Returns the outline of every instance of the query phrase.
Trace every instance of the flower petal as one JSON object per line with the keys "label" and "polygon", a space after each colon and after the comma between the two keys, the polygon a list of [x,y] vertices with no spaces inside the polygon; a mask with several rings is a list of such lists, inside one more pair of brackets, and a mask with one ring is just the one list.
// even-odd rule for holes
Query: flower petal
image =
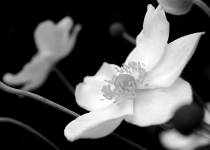
{"label": "flower petal", "polygon": [[75,93],[76,101],[79,106],[82,107],[87,110],[92,111],[103,108],[113,103],[114,102],[110,100],[106,100],[103,96],[102,89],[103,86],[107,84],[108,83],[104,80],[111,80],[113,76],[117,74],[117,72],[115,68],[119,66],[117,66],[112,64],[104,63],[103,64],[95,76],[91,76],[87,77],[84,78],[84,83],[81,83],[77,85]]}
{"label": "flower petal", "polygon": [[127,121],[133,124],[135,124],[139,126],[147,126],[161,124],[166,122],[173,117],[174,114],[177,109],[184,105],[189,104],[192,102],[192,92],[191,87],[189,83],[180,78],[177,79],[177,80],[171,87],[167,88],[151,89],[139,90],[137,93],[137,97],[134,103],[134,115],[130,118],[127,119]]}
{"label": "flower petal", "polygon": [[81,116],[77,118],[68,124],[65,129],[64,132],[65,137],[70,141],[73,141],[78,139],[87,138],[92,138],[90,139],[96,138],[100,138],[108,135],[111,133],[119,126],[123,119],[125,115],[130,115],[132,112],[132,108],[133,104],[132,101],[125,101],[119,105],[115,103],[106,108],[88,113]]}
{"label": "flower petal", "polygon": [[[55,60],[56,61],[68,55],[73,48],[76,42],[77,36],[79,32],[81,29],[81,25],[76,25],[73,29],[73,22],[72,18],[68,17],[64,17],[56,26],[52,21],[45,21],[39,24],[34,33],[34,38],[37,46],[42,55],[53,57]],[[71,30],[72,28],[72,30],[71,34],[68,32]]]}
{"label": "flower petal", "polygon": [[206,123],[210,125],[210,103],[206,103],[206,109],[208,110],[205,110],[204,121]]}
{"label": "flower petal", "polygon": [[153,5],[148,5],[148,9],[144,20],[143,29],[139,35],[137,37],[137,44],[133,51],[131,52],[127,58],[125,63],[127,64],[130,62],[138,62],[143,63],[146,71],[150,71],[159,61],[162,57],[164,53],[165,47],[166,46],[169,35],[169,24],[166,18],[165,14],[163,10],[159,5],[155,11]]}
{"label": "flower petal", "polygon": [[206,145],[210,142],[209,141],[208,139],[201,136],[192,134],[193,135],[186,136],[182,135],[175,130],[168,130],[170,131],[165,131],[160,134],[160,140],[163,146],[168,149],[175,150],[192,150],[196,149],[196,148],[201,146]]}
{"label": "flower petal", "polygon": [[39,51],[43,54],[47,55],[51,55],[58,51],[58,52],[62,50],[62,45],[61,45],[63,38],[63,33],[61,29],[57,28],[53,21],[48,20],[39,24],[35,30],[34,34],[34,38]]}
{"label": "flower petal", "polygon": [[188,62],[192,56],[197,46],[200,37],[205,33],[201,32],[200,33],[196,33],[185,36],[178,39],[167,45],[165,55],[159,64],[150,72],[148,74],[145,79],[145,83],[149,85],[149,86],[160,87],[167,87],[173,84],[173,83],[181,73],[185,66]]}
{"label": "flower petal", "polygon": [[169,13],[175,15],[183,15],[189,12],[191,9],[194,2],[191,0],[157,0],[160,5],[161,3],[161,5],[167,13]]}
{"label": "flower petal", "polygon": [[49,61],[40,57],[42,56],[38,55],[35,55],[30,62],[26,64],[20,72],[16,74],[12,74],[8,73],[3,76],[3,81],[7,83],[8,84],[16,86],[19,85],[25,85],[21,88],[24,90],[34,90],[40,87],[46,79],[51,69],[52,65]]}

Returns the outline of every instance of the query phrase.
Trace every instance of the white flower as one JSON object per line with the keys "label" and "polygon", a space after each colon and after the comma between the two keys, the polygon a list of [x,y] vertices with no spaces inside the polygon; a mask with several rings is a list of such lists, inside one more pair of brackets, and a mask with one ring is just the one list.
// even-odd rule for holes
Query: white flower
{"label": "white flower", "polygon": [[[164,147],[170,150],[195,150],[196,148],[210,144],[210,135],[202,132],[200,134],[194,133],[193,133],[188,136],[183,135],[174,129],[170,129],[172,130],[162,132],[160,135],[160,141]],[[210,125],[210,115],[208,111],[205,111],[204,122]],[[208,103],[208,105],[210,111],[210,106]]]}
{"label": "white flower", "polygon": [[194,1],[195,0],[157,0],[160,5],[161,3],[161,5],[167,13],[169,13],[175,15],[182,15],[188,13],[191,9],[193,5]]}
{"label": "white flower", "polygon": [[196,33],[185,36],[178,39],[169,44],[167,44],[169,33],[169,23],[168,23],[163,9],[159,6],[156,10],[152,5],[148,5],[148,9],[144,20],[142,32],[138,36],[136,41],[137,45],[127,58],[123,67],[118,67],[117,65],[104,63],[95,76],[84,77],[84,82],[77,85],[75,94],[77,103],[90,112],[78,117],[67,125],[64,131],[66,138],[71,141],[81,138],[97,138],[106,136],[115,130],[123,120],[139,126],[147,126],[164,123],[170,119],[178,108],[184,105],[192,102],[192,93],[190,84],[179,77],[183,69],[193,54],[200,38],[203,33]]}
{"label": "white flower", "polygon": [[[55,24],[51,21],[45,21],[39,24],[35,30],[34,35],[35,42],[38,49],[38,51],[34,57],[32,58],[30,62],[26,64],[20,72],[16,74],[6,73],[3,77],[3,81],[11,85],[23,85],[22,89],[25,90],[34,90],[40,87],[46,79],[54,64],[60,60],[68,55],[73,49],[76,42],[77,36],[81,28],[81,25],[75,25],[74,29],[73,27],[73,20],[69,17],[65,17],[57,24]],[[72,31],[73,32],[69,33],[71,29]]]}
{"label": "white flower", "polygon": [[188,13],[192,8],[193,4],[197,5],[200,8],[209,16],[210,16],[210,9],[208,5],[202,0],[157,0],[158,2],[163,8],[166,12],[174,15],[183,15]]}

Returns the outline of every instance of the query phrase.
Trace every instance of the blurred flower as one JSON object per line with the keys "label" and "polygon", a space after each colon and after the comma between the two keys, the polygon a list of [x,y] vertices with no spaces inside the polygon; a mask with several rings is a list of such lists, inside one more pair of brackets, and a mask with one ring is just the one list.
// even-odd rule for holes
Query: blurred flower
{"label": "blurred flower", "polygon": [[206,3],[201,0],[157,0],[159,4],[163,7],[166,12],[174,15],[183,15],[189,12],[191,9],[193,5],[194,4],[195,4],[205,12],[210,18],[210,9]]}
{"label": "blurred flower", "polygon": [[[38,51],[28,64],[27,63],[19,73],[15,74],[8,73],[3,76],[3,81],[11,85],[25,85],[21,88],[24,90],[34,90],[40,87],[46,79],[52,68],[54,64],[68,55],[73,49],[76,42],[77,36],[81,28],[81,25],[75,25],[74,29],[73,27],[73,20],[69,17],[65,17],[57,24],[55,24],[51,21],[45,21],[39,24],[35,30],[34,35],[35,42],[38,49]],[[69,33],[71,29],[72,31],[73,32]]]}
{"label": "blurred flower", "polygon": [[188,13],[191,9],[193,4],[193,0],[157,0],[160,5],[161,3],[161,5],[167,13],[169,13],[175,15],[182,15]]}
{"label": "blurred flower", "polygon": [[[163,146],[168,149],[171,150],[194,150],[199,147],[210,144],[210,135],[206,132],[194,132],[187,136],[185,135],[183,135],[174,129],[170,129],[172,130],[162,132],[160,135],[160,140]],[[206,124],[210,125],[210,113],[209,115],[210,107],[210,103],[209,105],[208,103],[209,111],[206,110],[205,112],[204,121]],[[210,126],[209,127],[210,129]]]}
{"label": "blurred flower", "polygon": [[185,36],[178,39],[169,44],[167,44],[169,33],[169,24],[163,10],[160,6],[155,9],[152,5],[148,5],[147,13],[146,13],[143,25],[143,30],[137,37],[136,41],[137,45],[127,58],[124,65],[122,67],[112,64],[104,63],[95,76],[84,77],[84,82],[77,85],[75,94],[77,103],[82,107],[91,112],[85,114],[75,119],[66,126],[64,133],[67,139],[71,141],[81,138],[97,138],[106,136],[115,130],[120,124],[124,120],[130,123],[140,126],[148,126],[157,124],[161,124],[167,121],[172,117],[175,110],[183,105],[191,103],[192,99],[192,93],[190,84],[179,77],[184,67],[191,57],[195,49],[200,38],[203,33],[196,33]]}

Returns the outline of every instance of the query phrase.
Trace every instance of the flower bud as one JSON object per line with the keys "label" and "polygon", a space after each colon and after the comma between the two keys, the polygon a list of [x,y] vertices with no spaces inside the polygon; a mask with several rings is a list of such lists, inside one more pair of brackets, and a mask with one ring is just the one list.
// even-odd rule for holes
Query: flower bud
{"label": "flower bud", "polygon": [[191,10],[193,4],[193,0],[157,0],[158,2],[163,8],[166,12],[174,15],[181,15],[185,14]]}
{"label": "flower bud", "polygon": [[204,111],[203,107],[195,103],[193,103],[189,105],[186,105],[177,110],[172,120],[172,122],[174,125],[174,126],[176,129],[177,130],[183,134],[186,135],[190,134],[192,131],[200,126],[204,117]]}

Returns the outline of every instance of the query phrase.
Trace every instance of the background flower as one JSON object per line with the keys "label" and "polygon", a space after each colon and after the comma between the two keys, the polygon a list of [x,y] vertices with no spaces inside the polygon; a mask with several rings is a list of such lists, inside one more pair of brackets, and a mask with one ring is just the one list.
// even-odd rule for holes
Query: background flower
{"label": "background flower", "polygon": [[[77,36],[81,28],[81,25],[75,25],[74,29],[73,27],[73,20],[69,17],[65,17],[57,24],[55,24],[51,21],[45,21],[39,24],[35,30],[34,35],[35,42],[37,46],[38,52],[33,57],[30,62],[29,62],[25,65],[24,66],[22,70],[16,74],[6,73],[3,77],[3,81],[11,85],[23,85],[22,89],[25,90],[34,90],[38,88],[43,84],[55,63],[57,62],[68,55],[73,49],[76,42]],[[70,34],[70,30],[72,30],[71,32]]]}
{"label": "background flower", "polygon": [[[171,150],[195,150],[196,148],[204,146],[209,145],[210,141],[210,137],[209,133],[204,130],[202,132],[202,126],[201,129],[195,129],[195,131],[188,135],[184,135],[180,133],[176,130],[175,129],[171,129],[166,131],[163,131],[160,135],[160,140],[163,146],[168,149]],[[210,117],[209,110],[210,106],[208,103],[207,106],[207,110],[205,110],[205,113],[203,121],[208,125],[210,125]],[[210,129],[208,128],[210,127],[206,126],[208,130]]]}
{"label": "background flower", "polygon": [[210,9],[208,5],[202,0],[157,0],[162,6],[168,14],[169,13],[175,15],[183,15],[189,12],[192,8],[193,4],[197,5],[199,7],[210,17]]}

